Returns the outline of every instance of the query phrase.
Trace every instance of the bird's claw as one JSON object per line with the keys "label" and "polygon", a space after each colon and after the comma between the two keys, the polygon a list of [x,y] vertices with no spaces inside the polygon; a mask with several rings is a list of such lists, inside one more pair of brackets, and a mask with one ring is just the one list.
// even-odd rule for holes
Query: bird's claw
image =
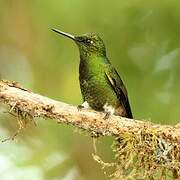
{"label": "bird's claw", "polygon": [[79,112],[81,110],[85,107],[82,105],[78,105],[77,108]]}
{"label": "bird's claw", "polygon": [[109,119],[109,118],[111,114],[110,112],[106,112],[104,117],[102,118],[105,120]]}
{"label": "bird's claw", "polygon": [[77,109],[80,110],[84,108],[89,108],[89,105],[86,100],[85,102],[84,100],[83,104],[77,106]]}

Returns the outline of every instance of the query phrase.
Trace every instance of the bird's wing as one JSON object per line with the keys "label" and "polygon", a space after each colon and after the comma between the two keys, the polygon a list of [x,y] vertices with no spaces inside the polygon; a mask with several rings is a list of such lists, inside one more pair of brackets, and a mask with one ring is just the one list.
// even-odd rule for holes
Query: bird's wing
{"label": "bird's wing", "polygon": [[123,82],[120,77],[116,70],[110,65],[109,64],[107,69],[106,67],[105,74],[112,88],[115,92],[120,102],[120,103],[124,108],[126,112],[128,118],[133,118],[129,102],[128,97],[127,91],[123,83]]}

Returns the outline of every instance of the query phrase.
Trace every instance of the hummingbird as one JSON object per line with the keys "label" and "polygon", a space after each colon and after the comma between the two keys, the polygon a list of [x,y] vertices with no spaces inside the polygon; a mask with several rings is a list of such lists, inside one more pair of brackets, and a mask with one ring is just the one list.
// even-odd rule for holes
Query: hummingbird
{"label": "hummingbird", "polygon": [[103,41],[98,34],[94,33],[89,33],[81,35],[75,36],[53,28],[52,30],[57,33],[69,38],[75,42],[78,47],[80,56],[79,73],[79,79],[81,92],[83,99],[82,105],[77,106],[80,108],[91,108],[97,111],[103,111],[105,114],[104,119],[110,118],[110,115],[114,115],[121,116],[129,118],[133,118],[126,88],[121,78],[107,57],[105,45]]}

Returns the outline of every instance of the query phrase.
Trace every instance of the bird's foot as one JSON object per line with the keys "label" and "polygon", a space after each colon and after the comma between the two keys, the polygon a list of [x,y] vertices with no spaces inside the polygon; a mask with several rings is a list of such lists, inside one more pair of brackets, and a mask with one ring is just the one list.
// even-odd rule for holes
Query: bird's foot
{"label": "bird's foot", "polygon": [[106,103],[103,107],[105,114],[106,115],[102,118],[106,120],[107,119],[112,115],[114,114],[115,109],[111,106],[107,104]]}
{"label": "bird's foot", "polygon": [[102,118],[105,120],[109,119],[110,115],[111,117],[111,112],[105,112],[105,116]]}
{"label": "bird's foot", "polygon": [[77,106],[77,108],[79,111],[83,109],[84,108],[89,108],[89,105],[86,100],[83,104]]}
{"label": "bird's foot", "polygon": [[82,105],[78,105],[77,108],[79,112],[81,110],[85,107]]}

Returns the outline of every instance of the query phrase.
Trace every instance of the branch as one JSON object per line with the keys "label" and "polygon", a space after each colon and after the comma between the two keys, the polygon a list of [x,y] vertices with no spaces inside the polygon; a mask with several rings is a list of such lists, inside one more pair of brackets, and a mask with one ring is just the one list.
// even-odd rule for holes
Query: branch
{"label": "branch", "polygon": [[153,123],[135,120],[129,119],[122,117],[112,116],[107,120],[103,119],[105,113],[98,112],[91,110],[86,109],[78,110],[77,107],[70,105],[57,101],[51,99],[34,93],[22,87],[17,83],[10,81],[6,81],[2,80],[0,83],[0,102],[8,105],[13,108],[25,113],[32,117],[47,117],[53,119],[59,123],[64,123],[72,125],[87,131],[94,132],[101,135],[106,136],[119,136],[125,132],[132,132],[136,133],[141,129],[153,129],[167,137],[180,143],[180,129],[176,127],[163,125],[153,124]]}
{"label": "branch", "polygon": [[[147,138],[151,137],[153,144],[154,142],[156,147],[154,151],[153,149],[155,155],[161,158],[166,155],[158,154],[161,149],[157,149],[160,145],[165,146],[164,149],[168,149],[167,153],[171,152],[176,144],[175,151],[179,147],[177,157],[173,157],[176,161],[175,162],[177,167],[180,168],[180,164],[178,164],[180,157],[180,126],[161,125],[152,123],[151,122],[128,119],[123,117],[113,116],[106,120],[103,119],[104,113],[91,110],[87,109],[78,110],[77,107],[53,100],[49,98],[36,94],[22,87],[17,83],[10,81],[0,80],[0,101],[1,103],[9,105],[11,110],[9,110],[20,114],[24,114],[27,116],[32,118],[37,117],[49,118],[54,120],[59,123],[65,123],[79,128],[90,132],[95,135],[112,136],[117,137],[119,143],[126,142],[132,141],[134,148],[139,148],[135,145],[139,144],[140,141],[144,143],[142,147],[148,149],[148,144],[150,146],[151,141]],[[176,175],[180,172],[174,167],[172,171],[176,170]],[[164,157],[166,163],[168,157]],[[118,148],[123,148],[118,145]],[[172,161],[172,157],[170,158]]]}

